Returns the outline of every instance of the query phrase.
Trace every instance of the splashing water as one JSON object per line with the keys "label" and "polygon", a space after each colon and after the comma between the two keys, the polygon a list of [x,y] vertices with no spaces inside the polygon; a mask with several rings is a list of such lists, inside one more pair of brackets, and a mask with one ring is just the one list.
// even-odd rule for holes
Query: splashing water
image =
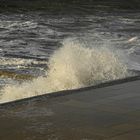
{"label": "splashing water", "polygon": [[2,94],[0,102],[6,102],[15,100],[29,97],[48,93],[57,91],[64,90],[79,88],[98,84],[104,82],[117,79],[124,78],[129,75],[128,74],[127,67],[123,64],[121,63],[116,54],[111,51],[110,49],[101,47],[99,48],[96,47],[92,48],[88,48],[86,47],[81,43],[73,41],[64,41],[63,46],[59,49],[54,52],[54,54],[50,57],[49,64],[49,68],[46,72],[46,76],[41,76],[35,79],[30,82],[25,82],[21,84],[11,85],[7,86],[3,88]]}

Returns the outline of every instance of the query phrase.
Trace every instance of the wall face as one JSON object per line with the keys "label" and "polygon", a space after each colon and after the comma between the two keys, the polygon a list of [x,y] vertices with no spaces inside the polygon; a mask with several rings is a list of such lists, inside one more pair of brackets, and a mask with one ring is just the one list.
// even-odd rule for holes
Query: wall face
{"label": "wall face", "polygon": [[[125,83],[118,85],[110,86],[105,88],[85,90],[81,91],[71,94],[64,96],[59,96],[52,98],[45,98],[38,100],[34,100],[21,104],[10,104],[6,107],[7,106],[0,107],[0,140],[16,140],[17,138],[20,140],[30,139],[33,140],[46,140],[54,138],[55,139],[59,138],[59,140],[79,140],[87,137],[92,140],[96,139],[103,140],[107,138],[107,140],[114,140],[112,139],[121,140],[133,140],[140,139],[140,123],[139,119],[140,113],[140,93],[139,95],[140,87],[140,81],[135,81],[131,82]],[[65,93],[67,94],[67,90]]]}

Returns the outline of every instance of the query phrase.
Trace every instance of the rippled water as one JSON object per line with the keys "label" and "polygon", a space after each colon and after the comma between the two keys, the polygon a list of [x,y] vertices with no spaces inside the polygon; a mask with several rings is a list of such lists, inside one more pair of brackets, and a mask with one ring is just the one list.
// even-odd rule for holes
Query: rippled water
{"label": "rippled water", "polygon": [[[39,76],[46,76],[46,71],[48,71],[48,64],[49,60],[54,52],[63,46],[63,43],[67,40],[71,40],[68,42],[78,42],[80,45],[90,49],[97,48],[108,48],[119,61],[129,70],[136,71],[140,71],[140,37],[139,39],[140,31],[140,11],[128,10],[116,10],[111,12],[103,9],[99,11],[95,9],[89,8],[90,5],[82,5],[78,7],[74,7],[70,10],[78,11],[70,15],[66,10],[63,14],[54,12],[38,11],[30,11],[26,12],[22,11],[18,12],[1,12],[0,15],[0,70],[1,72],[0,83],[2,87],[6,85],[12,85],[23,82],[23,80],[29,80],[33,78],[37,78]],[[113,80],[113,78],[108,78],[108,80]],[[120,75],[118,78],[122,78]],[[46,92],[45,90],[42,91]]]}

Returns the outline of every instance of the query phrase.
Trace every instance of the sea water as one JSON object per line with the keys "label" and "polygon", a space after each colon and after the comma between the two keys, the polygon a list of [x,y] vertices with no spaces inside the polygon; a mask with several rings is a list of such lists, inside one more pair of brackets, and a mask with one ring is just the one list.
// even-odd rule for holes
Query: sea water
{"label": "sea water", "polygon": [[[0,102],[6,102],[29,97],[64,90],[75,89],[95,85],[109,81],[125,78],[129,76],[133,76],[135,72],[140,70],[140,45],[139,32],[138,32],[140,20],[139,12],[123,11],[109,13],[105,11],[96,12],[98,11],[91,10],[91,12],[83,14],[70,14],[66,12],[65,14],[51,14],[44,11],[11,13],[1,13],[0,16],[0,57],[1,81],[1,93]],[[15,77],[18,75],[24,75],[26,78],[21,79]],[[14,76],[10,76],[11,71]],[[9,75],[4,73],[5,70]],[[27,79],[30,75],[31,79]]]}

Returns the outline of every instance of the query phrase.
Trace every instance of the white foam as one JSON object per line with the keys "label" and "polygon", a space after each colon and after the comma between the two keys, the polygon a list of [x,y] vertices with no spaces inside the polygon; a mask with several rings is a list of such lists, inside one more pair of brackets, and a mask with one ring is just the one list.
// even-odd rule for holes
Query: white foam
{"label": "white foam", "polygon": [[30,82],[25,82],[21,84],[11,85],[4,87],[2,92],[2,96],[0,102],[6,102],[23,98],[39,95],[56,91],[72,89],[84,87],[92,85],[96,85],[96,84],[111,80],[113,80],[126,77],[128,75],[127,68],[124,64],[122,64],[117,55],[107,48],[101,47],[100,48],[96,47],[89,48],[84,46],[84,44],[71,40],[67,40],[63,42],[63,46],[59,49],[55,51],[53,55],[50,57],[49,64],[49,68],[47,72],[45,77],[41,76],[37,78]]}
{"label": "white foam", "polygon": [[36,22],[32,21],[23,21],[19,20],[15,21],[9,21],[5,20],[7,21],[3,20],[0,20],[0,28],[11,29],[9,30],[14,30],[14,28],[17,29],[18,28],[25,29],[29,29],[36,28],[37,24]]}
{"label": "white foam", "polygon": [[131,38],[126,42],[129,43],[130,43],[135,41],[139,38],[136,36]]}
{"label": "white foam", "polygon": [[8,67],[9,66],[19,68],[24,67],[22,68],[27,67],[30,65],[37,64],[44,64],[45,65],[46,63],[46,66],[48,62],[46,61],[39,61],[31,59],[17,58],[10,58],[0,57],[0,66],[4,66]]}

